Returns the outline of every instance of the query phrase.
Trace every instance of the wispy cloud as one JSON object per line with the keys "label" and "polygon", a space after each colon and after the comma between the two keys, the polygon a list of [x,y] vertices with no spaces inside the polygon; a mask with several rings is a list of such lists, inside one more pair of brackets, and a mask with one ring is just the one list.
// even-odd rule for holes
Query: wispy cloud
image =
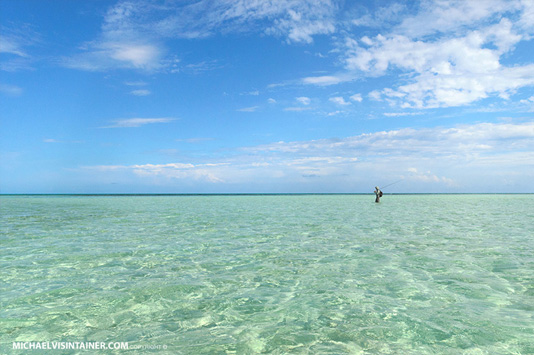
{"label": "wispy cloud", "polygon": [[224,67],[216,60],[211,60],[207,61],[203,61],[196,63],[192,63],[184,65],[176,69],[176,71],[180,71],[189,74],[197,75],[207,71],[215,70]]}
{"label": "wispy cloud", "polygon": [[132,95],[139,96],[147,96],[151,94],[151,91],[146,89],[137,89],[139,90],[134,90],[130,92]]}
{"label": "wispy cloud", "polygon": [[254,112],[258,110],[259,108],[259,106],[251,106],[253,107],[248,107],[237,109],[238,112]]}
{"label": "wispy cloud", "polygon": [[144,81],[131,81],[123,83],[128,86],[144,86],[148,85],[148,83]]}
{"label": "wispy cloud", "polygon": [[331,1],[324,1],[320,2],[286,2],[287,8],[282,10],[288,14],[274,22],[272,26],[267,29],[266,33],[271,34],[278,34],[287,35],[287,42],[300,42],[309,43],[313,42],[313,36],[319,34],[330,34],[335,32],[336,28],[336,23],[334,20],[334,16],[337,6]]}
{"label": "wispy cloud", "polygon": [[[246,150],[309,154],[317,154],[321,152],[329,154],[334,151],[338,155],[350,152],[350,156],[359,151],[365,152],[365,155],[406,156],[424,157],[428,159],[446,156],[454,156],[460,159],[480,153],[487,154],[500,154],[504,152],[516,150],[520,148],[524,150],[534,149],[534,123],[528,122],[520,124],[501,123],[503,124],[482,123],[471,125],[462,125],[451,128],[444,128],[440,127],[415,129],[410,128],[372,133],[368,133],[342,139],[326,139],[301,142],[280,142],[248,148]],[[514,147],[507,145],[512,138],[514,142]],[[534,163],[533,155],[530,163]]]}
{"label": "wispy cloud", "polygon": [[64,66],[76,69],[91,71],[103,71],[111,69],[137,69],[149,71],[153,71],[162,68],[162,63],[161,63],[163,51],[158,45],[130,40],[123,40],[119,39],[116,41],[110,41],[102,40],[88,44],[84,52],[69,57],[65,57],[60,61]]}
{"label": "wispy cloud", "polygon": [[227,165],[226,163],[212,164],[171,163],[165,164],[150,164],[128,165],[112,165],[90,166],[83,167],[84,170],[106,172],[110,173],[116,171],[128,171],[142,178],[159,177],[165,179],[189,179],[214,183],[221,183],[225,181],[216,176],[216,168],[222,166]]}
{"label": "wispy cloud", "polygon": [[288,42],[300,42],[311,43],[314,35],[332,33],[335,29],[334,17],[337,6],[334,1],[308,2],[298,2],[287,0],[282,0],[274,2],[228,1],[221,1],[215,2],[203,0],[177,7],[155,7],[151,10],[160,18],[152,24],[154,29],[162,35],[171,37],[198,38],[206,37],[218,33],[261,31],[270,35],[285,36]]}
{"label": "wispy cloud", "polygon": [[147,23],[142,24],[135,21],[143,18],[145,22],[150,17],[149,12],[153,7],[149,2],[141,1],[136,2],[124,1],[110,8],[105,15],[100,34],[97,38],[82,45],[79,52],[71,56],[62,58],[61,64],[71,68],[92,71],[103,71],[113,69],[134,69],[146,71],[157,71],[164,67],[163,63],[165,48],[159,37],[154,35],[152,30],[144,28]]}
{"label": "wispy cloud", "polygon": [[180,139],[176,139],[176,141],[180,142],[184,142],[194,144],[206,142],[215,140],[214,138],[206,137],[196,137],[194,138]]}
{"label": "wispy cloud", "polygon": [[6,36],[3,35],[0,39],[0,53],[5,53],[14,55],[20,57],[28,57],[28,55],[24,49],[23,50],[22,45],[19,38],[10,37]]}
{"label": "wispy cloud", "polygon": [[38,32],[34,30],[33,26],[28,24],[20,24],[10,26],[2,25],[0,28],[0,53],[3,53],[0,63],[0,70],[11,72],[31,69],[35,59],[31,54],[31,49],[41,42],[41,36]]}
{"label": "wispy cloud", "polygon": [[305,84],[321,86],[328,86],[338,84],[344,82],[353,80],[354,79],[350,77],[345,74],[342,74],[338,75],[319,76],[315,77],[306,77],[300,80],[304,84]]}
{"label": "wispy cloud", "polygon": [[172,38],[202,38],[218,34],[256,32],[283,37],[290,43],[297,42],[311,43],[315,35],[333,33],[336,28],[335,23],[336,3],[332,0],[317,2],[301,2],[289,0],[283,0],[275,2],[247,1],[216,1],[202,0],[191,3],[172,2],[159,4],[146,0],[133,1],[121,1],[109,9],[104,18],[100,36],[94,40],[87,42],[80,47],[80,52],[62,59],[62,64],[68,67],[92,71],[99,71],[113,69],[135,69],[147,71],[169,70],[171,72],[187,72],[196,73],[220,67],[209,61],[177,67],[176,60],[165,59],[165,41]]}
{"label": "wispy cloud", "polygon": [[438,176],[430,171],[420,171],[416,168],[408,168],[406,172],[410,173],[409,179],[415,181],[419,181],[425,183],[436,183],[438,184],[443,183],[446,185],[452,186],[456,185],[453,179],[443,176]]}
{"label": "wispy cloud", "polygon": [[313,109],[310,107],[304,107],[301,106],[297,107],[290,107],[284,108],[284,111],[291,111],[296,112],[307,111]]}
{"label": "wispy cloud", "polygon": [[84,143],[83,141],[77,140],[59,140],[51,138],[42,139],[44,143],[50,143],[67,144],[75,144]]}
{"label": "wispy cloud", "polygon": [[121,119],[113,121],[114,122],[112,125],[101,127],[102,128],[124,128],[139,127],[150,124],[163,123],[168,123],[176,120],[176,118],[132,118],[128,119]]}
{"label": "wispy cloud", "polygon": [[8,54],[20,57],[29,57],[28,48],[40,42],[42,37],[35,31],[32,25],[26,24],[10,25],[12,26],[1,25],[0,30],[3,36],[0,36],[0,53]]}
{"label": "wispy cloud", "polygon": [[474,25],[478,26],[491,17],[496,14],[501,14],[519,11],[523,6],[520,1],[493,0],[491,1],[423,1],[420,5],[420,11],[414,16],[403,17],[402,22],[396,27],[396,31],[413,38],[418,38],[439,33],[448,33],[455,32],[464,28],[469,28]]}
{"label": "wispy cloud", "polygon": [[373,13],[366,12],[366,13],[358,16],[350,20],[350,24],[358,27],[381,28],[385,26],[391,26],[391,24],[399,24],[407,10],[406,5],[397,3],[393,3],[386,6],[380,7]]}
{"label": "wispy cloud", "polygon": [[421,115],[424,113],[422,112],[391,112],[387,113],[383,113],[384,116],[389,117],[395,117],[410,116],[414,116]]}
{"label": "wispy cloud", "polygon": [[17,86],[13,85],[4,84],[0,84],[0,92],[7,95],[12,96],[18,96],[22,95],[23,91],[23,89]]}
{"label": "wispy cloud", "polygon": [[244,92],[239,95],[246,95],[255,96],[259,96],[260,94],[259,90],[252,90],[254,91]]}

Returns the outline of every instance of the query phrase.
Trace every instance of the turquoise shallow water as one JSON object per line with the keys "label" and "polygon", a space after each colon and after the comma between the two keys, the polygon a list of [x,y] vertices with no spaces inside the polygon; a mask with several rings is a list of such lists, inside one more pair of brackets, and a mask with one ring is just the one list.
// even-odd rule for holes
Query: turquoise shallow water
{"label": "turquoise shallow water", "polygon": [[[0,353],[23,353],[12,349],[12,342],[81,341],[128,342],[130,350],[116,353],[223,354],[534,354],[534,195],[385,195],[381,204],[374,204],[374,195],[271,195],[261,196],[0,196]],[[60,353],[45,349],[38,353]]]}

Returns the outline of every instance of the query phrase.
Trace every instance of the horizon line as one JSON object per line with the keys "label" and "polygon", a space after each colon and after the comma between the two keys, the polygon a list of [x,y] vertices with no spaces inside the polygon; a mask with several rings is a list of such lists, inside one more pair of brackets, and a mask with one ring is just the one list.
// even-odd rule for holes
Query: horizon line
{"label": "horizon line", "polygon": [[[292,192],[284,193],[268,192],[264,193],[258,192],[252,192],[250,193],[0,193],[0,196],[258,196],[295,195],[293,196],[302,195],[374,195],[374,193],[360,192]],[[387,193],[387,192],[383,195],[511,195],[534,194],[534,192],[393,192]]]}

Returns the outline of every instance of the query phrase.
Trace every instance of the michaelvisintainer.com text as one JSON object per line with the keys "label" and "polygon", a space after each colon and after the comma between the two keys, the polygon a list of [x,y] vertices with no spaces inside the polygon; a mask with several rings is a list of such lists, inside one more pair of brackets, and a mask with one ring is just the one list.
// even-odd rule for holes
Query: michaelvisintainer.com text
{"label": "michaelvisintainer.com text", "polygon": [[56,342],[52,342],[47,341],[43,342],[13,342],[12,349],[17,350],[128,350],[128,342]]}

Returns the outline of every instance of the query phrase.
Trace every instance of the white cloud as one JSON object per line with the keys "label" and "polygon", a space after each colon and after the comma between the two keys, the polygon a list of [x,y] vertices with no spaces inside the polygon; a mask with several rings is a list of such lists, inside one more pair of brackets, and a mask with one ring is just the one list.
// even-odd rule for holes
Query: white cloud
{"label": "white cloud", "polygon": [[271,98],[270,98],[266,101],[270,104],[275,104],[277,101],[275,99]]}
{"label": "white cloud", "polygon": [[532,96],[527,99],[520,100],[520,103],[529,107],[529,112],[534,112],[534,96]]}
{"label": "white cloud", "polygon": [[381,100],[381,95],[379,91],[377,90],[372,90],[368,95],[369,98],[373,100],[377,101]]}
{"label": "white cloud", "polygon": [[309,105],[311,103],[311,99],[307,97],[297,97],[296,100],[302,104],[305,105]]}
{"label": "white cloud", "polygon": [[[444,13],[436,10],[435,15],[445,16],[447,25],[435,27],[437,21],[420,23],[414,20],[419,26],[411,25],[411,18],[406,19],[396,32],[386,35],[380,34],[373,38],[363,37],[361,43],[350,38],[346,42],[346,68],[350,71],[357,71],[372,76],[384,76],[390,70],[399,69],[412,75],[406,79],[407,83],[393,88],[382,89],[380,93],[388,102],[404,107],[426,108],[458,106],[465,105],[493,95],[506,99],[519,88],[534,85],[533,65],[506,67],[501,64],[501,57],[512,49],[524,37],[514,30],[512,22],[506,18],[501,19],[499,23],[483,26],[476,30],[464,30],[457,27],[463,24],[482,19],[499,10],[499,5],[492,8],[485,5],[480,7],[473,6],[474,2],[462,2],[458,5],[469,3],[464,17],[453,19],[451,14],[456,13],[458,9],[448,5]],[[455,30],[464,34],[458,34],[420,39],[409,37],[415,29],[424,34]],[[421,19],[417,16],[412,19]]]}
{"label": "white cloud", "polygon": [[353,101],[358,102],[362,102],[363,100],[363,99],[361,95],[362,94],[355,94],[351,96],[350,95],[350,99]]}
{"label": "white cloud", "polygon": [[[349,49],[346,61],[348,69],[369,72],[373,75],[383,75],[388,68],[395,67],[406,70],[411,70],[417,73],[429,72],[435,74],[450,74],[455,72],[464,73],[482,73],[499,69],[500,65],[499,58],[508,48],[519,41],[521,37],[510,33],[511,25],[508,20],[501,20],[503,33],[498,37],[492,36],[493,30],[489,29],[484,32],[472,32],[463,37],[447,38],[430,42],[415,40],[402,35],[378,36],[374,39],[372,47],[367,48],[361,47],[353,42],[348,42]],[[494,44],[499,45],[501,49],[494,49],[484,48],[488,44]]]}
{"label": "white cloud", "polygon": [[156,46],[148,44],[130,43],[111,43],[106,45],[109,49],[109,53],[110,57],[116,60],[128,63],[136,68],[148,68],[153,66],[154,61],[158,59],[160,54],[159,50]]}
{"label": "white cloud", "polygon": [[345,100],[343,97],[333,97],[328,100],[336,104],[344,106],[351,105],[351,103],[346,101]]}
{"label": "white cloud", "polygon": [[470,73],[449,75],[437,77],[429,73],[421,74],[414,83],[399,86],[396,90],[386,89],[382,91],[383,96],[389,98],[391,102],[399,105],[404,108],[430,108],[466,105],[494,94],[498,94],[501,98],[506,99],[518,89],[522,87],[534,85],[534,64],[521,67],[505,68],[480,75]]}
{"label": "white cloud", "polygon": [[328,115],[329,117],[344,113],[344,111],[338,110],[336,111],[335,111],[327,113],[327,117]]}
{"label": "white cloud", "polygon": [[128,119],[123,119],[115,120],[113,125],[102,127],[100,128],[121,128],[140,127],[148,124],[163,123],[168,123],[176,120],[176,118],[132,118]]}

